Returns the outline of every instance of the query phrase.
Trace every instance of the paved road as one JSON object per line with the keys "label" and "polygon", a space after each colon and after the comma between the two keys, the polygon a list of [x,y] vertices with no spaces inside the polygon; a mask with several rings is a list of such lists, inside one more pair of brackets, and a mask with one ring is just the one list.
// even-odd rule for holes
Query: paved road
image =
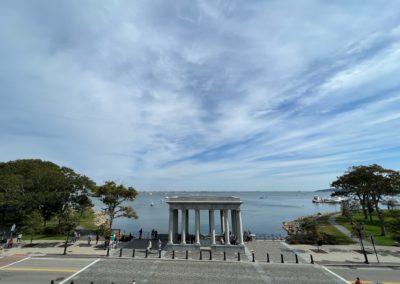
{"label": "paved road", "polygon": [[29,257],[7,265],[0,268],[0,283],[15,284],[27,283],[34,284],[50,283],[51,280],[55,280],[58,284],[95,260],[93,259],[81,259],[59,258],[29,258]]}
{"label": "paved road", "polygon": [[[121,259],[69,258],[55,257],[51,258],[35,257],[21,259],[0,268],[0,283],[14,284],[25,283],[39,284],[48,283],[54,279],[58,284],[69,283],[72,279],[75,284],[88,284],[92,281],[96,284],[108,284],[112,282],[116,284],[131,283],[134,278],[137,283],[218,283],[224,284],[249,283],[322,283],[345,283],[322,266],[306,264],[285,264],[258,262],[237,262],[185,260],[131,259]],[[358,276],[365,280],[375,282],[380,281],[395,282],[400,280],[400,269],[378,268],[364,268],[328,267],[331,271],[348,280],[353,280]]]}
{"label": "paved road", "polygon": [[307,264],[274,264],[243,262],[204,261],[166,260],[104,259],[82,272],[72,279],[77,284],[89,283],[93,280],[95,284],[109,284],[113,281],[115,284],[130,283],[134,279],[138,283],[174,283],[178,284],[183,283],[219,283],[223,284],[246,283],[317,283],[321,283],[321,279],[324,279],[324,283],[344,283],[337,278],[329,273],[321,267]]}
{"label": "paved road", "polygon": [[400,268],[395,269],[389,268],[360,267],[356,268],[342,267],[328,267],[330,270],[344,278],[348,280],[355,281],[356,277],[360,277],[364,281],[369,281],[373,283],[382,282],[394,282],[400,284]]}

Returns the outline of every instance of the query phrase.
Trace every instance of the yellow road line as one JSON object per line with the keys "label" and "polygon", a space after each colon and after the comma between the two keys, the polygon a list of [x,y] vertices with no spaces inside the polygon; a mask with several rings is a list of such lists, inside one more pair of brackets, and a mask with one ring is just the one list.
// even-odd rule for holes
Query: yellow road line
{"label": "yellow road line", "polygon": [[63,272],[74,273],[80,270],[75,269],[70,269],[46,268],[31,268],[27,267],[15,268],[8,267],[6,268],[1,268],[0,271],[27,271],[46,272]]}

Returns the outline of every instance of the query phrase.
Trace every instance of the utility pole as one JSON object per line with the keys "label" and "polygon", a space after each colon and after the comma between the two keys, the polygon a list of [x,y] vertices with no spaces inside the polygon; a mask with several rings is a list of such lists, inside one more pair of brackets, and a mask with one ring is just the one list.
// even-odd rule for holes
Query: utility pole
{"label": "utility pole", "polygon": [[362,238],[362,233],[364,230],[364,228],[363,223],[357,222],[353,223],[353,221],[351,224],[353,229],[357,234],[360,240],[360,243],[363,254],[365,259],[364,263],[369,264],[368,258],[366,253]]}

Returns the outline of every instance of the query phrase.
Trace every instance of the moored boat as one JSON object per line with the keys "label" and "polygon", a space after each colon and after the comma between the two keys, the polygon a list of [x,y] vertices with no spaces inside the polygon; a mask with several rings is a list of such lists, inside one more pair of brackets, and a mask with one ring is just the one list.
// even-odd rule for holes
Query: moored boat
{"label": "moored boat", "polygon": [[322,203],[325,201],[319,196],[314,196],[312,200],[313,203]]}

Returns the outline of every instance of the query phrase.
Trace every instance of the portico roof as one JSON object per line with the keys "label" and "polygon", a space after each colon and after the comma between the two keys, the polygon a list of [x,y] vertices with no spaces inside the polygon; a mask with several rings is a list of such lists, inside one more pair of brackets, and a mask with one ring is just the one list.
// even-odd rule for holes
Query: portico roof
{"label": "portico roof", "polygon": [[175,197],[170,197],[167,203],[171,204],[172,203],[180,203],[178,204],[187,203],[193,203],[202,204],[207,203],[207,204],[211,203],[230,204],[241,204],[240,198],[232,196],[231,197],[211,196],[189,196],[183,197],[173,196]]}
{"label": "portico roof", "polygon": [[230,196],[232,197],[210,196],[184,196],[186,197],[179,196],[175,196],[169,198],[167,202],[171,209],[202,209],[200,210],[209,209],[227,209],[240,210],[240,206],[242,202],[239,197]]}

